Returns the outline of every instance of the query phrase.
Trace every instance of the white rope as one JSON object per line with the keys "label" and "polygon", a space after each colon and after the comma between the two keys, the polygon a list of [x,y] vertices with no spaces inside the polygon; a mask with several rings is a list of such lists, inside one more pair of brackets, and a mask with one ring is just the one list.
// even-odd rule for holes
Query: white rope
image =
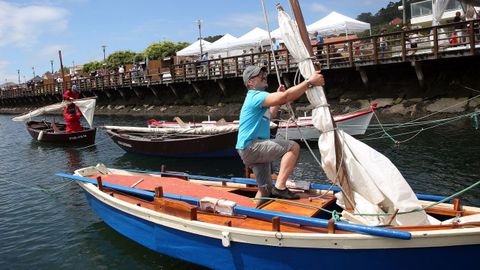
{"label": "white rope", "polygon": [[427,118],[443,112],[447,110],[458,106],[461,104],[466,103],[470,101],[480,97],[480,94],[464,101],[459,102],[448,107],[442,109],[436,112],[431,113],[422,117],[409,121],[387,129],[385,130],[382,126],[375,113],[374,114],[377,118],[377,120],[382,128],[382,131],[375,132],[368,135],[365,137],[370,137],[377,134],[384,132],[386,135],[390,137],[391,136],[386,133],[386,130],[391,130],[402,127],[411,125],[418,122],[420,120],[425,119]]}

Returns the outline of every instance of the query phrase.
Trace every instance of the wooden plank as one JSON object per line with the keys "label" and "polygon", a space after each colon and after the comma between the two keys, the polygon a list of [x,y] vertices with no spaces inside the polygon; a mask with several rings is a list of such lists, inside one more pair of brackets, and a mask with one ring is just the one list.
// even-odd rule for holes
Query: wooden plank
{"label": "wooden plank", "polygon": [[[289,202],[279,201],[272,201],[262,206],[261,209],[264,210],[279,212],[289,214],[296,214],[294,215],[313,217],[321,211],[319,208],[324,208],[332,203],[337,199],[332,195],[328,195],[324,197],[316,199],[311,200],[308,198],[308,194],[301,194],[302,197],[298,200],[293,200]],[[295,203],[307,204],[305,206],[301,205]],[[311,205],[315,207],[306,206],[307,205]]]}
{"label": "wooden plank", "polygon": [[181,201],[164,198],[159,198],[155,197],[154,200],[155,210],[164,213],[189,220],[197,220],[197,207]]}

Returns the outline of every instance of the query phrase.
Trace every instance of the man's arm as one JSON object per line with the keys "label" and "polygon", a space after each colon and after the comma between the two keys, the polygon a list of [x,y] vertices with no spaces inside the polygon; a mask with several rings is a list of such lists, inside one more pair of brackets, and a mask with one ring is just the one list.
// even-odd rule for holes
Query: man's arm
{"label": "man's arm", "polygon": [[[265,99],[262,104],[263,107],[270,107],[282,105],[295,100],[304,94],[305,91],[309,89],[307,81],[314,86],[322,86],[325,84],[324,80],[323,75],[320,74],[320,71],[317,71],[311,75],[309,79],[295,86],[294,86],[283,92],[278,91],[274,93],[270,93]],[[278,112],[278,107],[277,110]]]}

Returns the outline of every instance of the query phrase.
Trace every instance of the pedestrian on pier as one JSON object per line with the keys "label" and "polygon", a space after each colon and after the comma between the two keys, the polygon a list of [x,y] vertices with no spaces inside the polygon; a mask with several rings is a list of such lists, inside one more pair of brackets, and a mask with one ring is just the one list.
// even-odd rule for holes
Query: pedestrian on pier
{"label": "pedestrian on pier", "polygon": [[382,60],[384,58],[386,49],[387,49],[387,44],[385,36],[386,32],[386,30],[387,29],[383,28],[380,33],[381,35],[379,39],[380,55]]}
{"label": "pedestrian on pier", "polygon": [[[258,187],[256,198],[263,197],[276,197],[284,199],[299,199],[298,195],[290,191],[286,186],[286,182],[291,173],[296,165],[299,154],[300,148],[299,144],[293,141],[282,139],[270,139],[270,118],[275,118],[278,113],[279,106],[295,100],[301,97],[306,91],[314,86],[324,86],[324,79],[320,72],[316,72],[303,82],[286,90],[282,84],[275,93],[271,93],[267,92],[267,71],[265,67],[253,66],[248,66],[243,73],[243,81],[248,90],[247,94],[240,113],[238,136],[236,147],[244,164],[252,169],[255,174]],[[272,185],[271,162],[281,159],[280,168],[275,186]],[[257,206],[263,204],[266,200],[257,200]]]}
{"label": "pedestrian on pier", "polygon": [[[460,42],[464,42],[463,33],[463,26],[460,24],[456,25],[455,26],[455,34],[459,40]],[[461,12],[459,11],[457,11],[453,20],[454,23],[459,23],[465,20],[461,17]]]}
{"label": "pedestrian on pier", "polygon": [[316,51],[317,58],[321,58],[321,57],[323,53],[324,38],[323,37],[318,31],[315,31],[313,34],[314,38],[316,42],[317,53]]}

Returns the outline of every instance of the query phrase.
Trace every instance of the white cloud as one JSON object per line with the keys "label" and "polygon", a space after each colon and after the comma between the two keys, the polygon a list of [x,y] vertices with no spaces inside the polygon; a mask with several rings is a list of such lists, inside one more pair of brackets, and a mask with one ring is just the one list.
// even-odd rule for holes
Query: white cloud
{"label": "white cloud", "polygon": [[9,61],[0,59],[0,85],[5,83],[5,79],[7,79],[8,82],[17,82],[17,74],[8,74],[8,71],[7,71],[10,64],[10,62]]}
{"label": "white cloud", "polygon": [[67,18],[68,13],[65,9],[54,7],[37,5],[23,6],[1,1],[0,1],[0,47],[11,46],[29,47],[35,44],[40,36],[50,33],[58,33],[66,30],[68,22]]}
{"label": "white cloud", "polygon": [[52,45],[47,45],[40,49],[38,53],[38,56],[44,58],[48,58],[57,59],[58,57],[58,51],[61,50],[68,50],[66,49],[70,46],[69,45],[63,44],[50,44]]}
{"label": "white cloud", "polygon": [[324,5],[319,3],[312,3],[310,9],[311,11],[316,12],[322,12],[324,13],[332,11]]}

